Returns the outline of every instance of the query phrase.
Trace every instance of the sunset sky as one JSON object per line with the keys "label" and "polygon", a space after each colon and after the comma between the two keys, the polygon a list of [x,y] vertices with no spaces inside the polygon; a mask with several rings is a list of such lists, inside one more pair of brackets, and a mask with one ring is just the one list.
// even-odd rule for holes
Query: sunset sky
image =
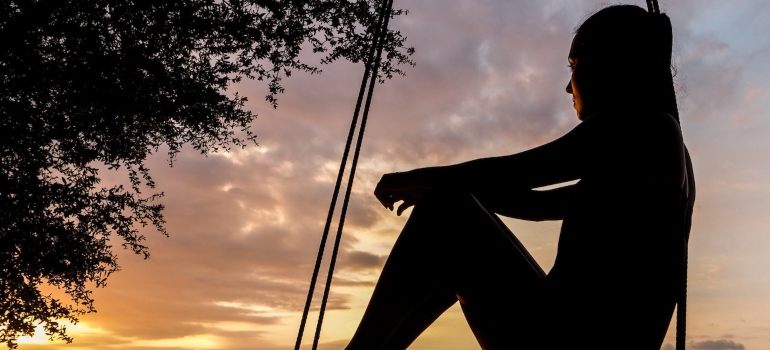
{"label": "sunset sky", "polygon": [[[363,67],[342,62],[323,67],[322,75],[297,74],[284,81],[287,90],[275,111],[263,100],[267,88],[253,81],[234,88],[250,98],[248,107],[260,115],[253,125],[260,146],[205,157],[187,147],[169,168],[164,149],[147,161],[164,198],[169,239],[148,227],[144,232],[152,257],[146,260],[120,248],[120,240],[113,241],[122,269],[94,294],[98,313],[86,315],[69,332],[75,339],[72,344],[48,343],[41,338],[23,339],[20,349],[289,349],[293,346]],[[566,59],[575,27],[605,2],[586,0],[395,0],[395,7],[408,9],[410,14],[391,20],[391,28],[401,31],[415,49],[416,67],[405,67],[406,75],[377,86],[356,179],[322,336],[322,350],[341,349],[353,334],[384,261],[410,211],[399,217],[379,205],[371,193],[381,174],[522,151],[560,137],[578,123],[568,94],[563,91],[570,77]],[[770,2],[758,0],[661,0],[661,8],[673,18],[678,91],[684,139],[693,158],[698,192],[690,244],[688,349],[770,349],[770,126]],[[458,307],[454,307],[437,321],[410,349],[479,349]],[[560,222],[531,223],[505,219],[508,225],[547,271],[553,264]],[[317,313],[312,313],[303,349],[310,348]],[[122,180],[123,174],[103,172],[104,185]],[[673,350],[673,324],[663,349]],[[602,329],[597,329],[594,342],[603,343]]]}

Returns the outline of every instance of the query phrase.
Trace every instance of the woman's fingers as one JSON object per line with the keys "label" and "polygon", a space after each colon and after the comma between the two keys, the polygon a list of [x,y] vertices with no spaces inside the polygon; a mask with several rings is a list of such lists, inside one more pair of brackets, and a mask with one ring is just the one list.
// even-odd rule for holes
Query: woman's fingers
{"label": "woman's fingers", "polygon": [[392,211],[396,202],[403,201],[397,211],[398,216],[406,209],[416,204],[426,190],[425,188],[419,186],[416,182],[414,177],[408,173],[390,173],[382,176],[373,193],[383,206]]}
{"label": "woman's fingers", "polygon": [[388,174],[383,175],[375,188],[374,193],[375,196],[384,206],[389,207],[392,205],[392,200],[391,202],[392,194],[391,186],[388,176]]}
{"label": "woman's fingers", "polygon": [[412,190],[408,190],[388,192],[381,193],[377,196],[383,206],[392,211],[396,202],[402,201],[403,203],[398,207],[397,214],[399,215],[406,209],[416,204],[423,194],[423,190],[413,189]]}
{"label": "woman's fingers", "polygon": [[382,196],[385,198],[380,199],[380,202],[387,208],[392,211],[394,209],[394,205],[397,200],[394,194],[392,193],[386,193]]}
{"label": "woman's fingers", "polygon": [[392,211],[396,202],[404,200],[405,196],[404,197],[405,193],[401,192],[383,192],[378,198],[383,206],[387,208]]}
{"label": "woman's fingers", "polygon": [[[398,201],[397,197],[397,193],[392,191],[375,190],[375,195],[382,205],[388,209],[393,210],[393,206],[396,201]],[[379,185],[378,188],[379,189]]]}
{"label": "woman's fingers", "polygon": [[375,189],[374,193],[377,199],[387,208],[393,210],[393,204],[398,201],[403,199],[400,192],[411,190],[414,186],[409,183],[409,178],[402,173],[390,173],[382,176]]}

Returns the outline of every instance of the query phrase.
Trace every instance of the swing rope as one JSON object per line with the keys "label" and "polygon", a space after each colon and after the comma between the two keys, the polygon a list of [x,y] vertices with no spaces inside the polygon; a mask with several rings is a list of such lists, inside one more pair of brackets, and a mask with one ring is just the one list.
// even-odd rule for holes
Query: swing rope
{"label": "swing rope", "polygon": [[366,101],[352,163],[334,245],[317,324],[312,349],[317,349],[322,324],[331,284],[348,205],[360,152],[362,142],[374,89],[378,74],[383,49],[387,34],[387,29],[391,13],[393,0],[385,0],[380,4],[379,17],[374,28],[369,30],[372,34],[372,40],[365,63],[365,68],[351,124],[339,170],[318,252],[316,261],[294,349],[299,350],[301,345],[303,335],[325,248],[345,169],[362,104],[364,95],[366,92]]}

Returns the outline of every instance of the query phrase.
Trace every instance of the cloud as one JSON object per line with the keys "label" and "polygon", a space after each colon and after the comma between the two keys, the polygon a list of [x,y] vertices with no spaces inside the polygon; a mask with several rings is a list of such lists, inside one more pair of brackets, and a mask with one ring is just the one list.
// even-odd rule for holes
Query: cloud
{"label": "cloud", "polygon": [[705,350],[744,350],[745,348],[743,344],[737,343],[731,340],[726,340],[723,339],[719,340],[710,340],[698,342],[694,342],[690,343],[688,347],[692,349]]}
{"label": "cloud", "polygon": [[384,263],[386,257],[366,252],[360,251],[346,251],[344,255],[340,257],[340,260],[346,264],[343,265],[347,268],[360,269],[381,268]]}

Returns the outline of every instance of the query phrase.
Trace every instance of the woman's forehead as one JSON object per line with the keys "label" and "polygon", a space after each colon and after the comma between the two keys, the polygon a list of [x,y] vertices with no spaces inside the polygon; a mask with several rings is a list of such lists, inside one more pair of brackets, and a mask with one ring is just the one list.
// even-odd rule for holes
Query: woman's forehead
{"label": "woman's forehead", "polygon": [[580,33],[576,33],[576,34],[573,38],[569,52],[568,57],[568,59],[576,59],[579,52],[579,47],[580,47],[582,43],[582,39],[583,39]]}

